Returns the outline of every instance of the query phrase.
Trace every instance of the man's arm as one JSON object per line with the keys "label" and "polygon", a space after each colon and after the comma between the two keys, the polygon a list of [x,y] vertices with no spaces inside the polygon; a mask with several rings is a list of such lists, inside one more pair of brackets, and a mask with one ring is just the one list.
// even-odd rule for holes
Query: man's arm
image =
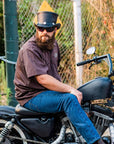
{"label": "man's arm", "polygon": [[36,76],[36,79],[38,82],[39,83],[46,88],[50,90],[61,92],[64,92],[74,94],[77,98],[79,102],[80,103],[81,103],[82,97],[82,93],[74,88],[70,86],[59,81],[53,77],[47,74],[43,74],[43,75]]}

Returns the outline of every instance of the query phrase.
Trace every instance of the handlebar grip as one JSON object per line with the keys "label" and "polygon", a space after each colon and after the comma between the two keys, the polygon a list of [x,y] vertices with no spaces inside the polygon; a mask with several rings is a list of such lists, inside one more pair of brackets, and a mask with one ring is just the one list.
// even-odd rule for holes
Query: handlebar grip
{"label": "handlebar grip", "polygon": [[77,66],[80,66],[91,62],[92,61],[88,59],[88,60],[77,63]]}

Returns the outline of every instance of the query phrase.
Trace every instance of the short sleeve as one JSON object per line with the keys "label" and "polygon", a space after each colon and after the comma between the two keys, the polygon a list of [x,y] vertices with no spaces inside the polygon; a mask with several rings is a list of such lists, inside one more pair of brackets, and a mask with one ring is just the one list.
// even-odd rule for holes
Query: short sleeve
{"label": "short sleeve", "polygon": [[45,62],[41,56],[40,53],[37,52],[37,53],[34,51],[27,49],[25,49],[27,50],[23,52],[23,60],[25,68],[26,73],[28,78],[38,75],[45,74],[47,74],[48,68],[47,64]]}

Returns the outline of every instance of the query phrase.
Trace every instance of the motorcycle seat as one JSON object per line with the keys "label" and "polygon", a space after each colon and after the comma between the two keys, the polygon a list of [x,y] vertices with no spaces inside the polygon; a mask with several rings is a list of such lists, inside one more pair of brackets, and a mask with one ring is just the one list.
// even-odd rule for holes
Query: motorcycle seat
{"label": "motorcycle seat", "polygon": [[17,104],[17,107],[16,105],[15,110],[16,114],[28,116],[34,116],[47,115],[47,116],[51,114],[47,113],[39,112],[32,111],[23,107],[19,104]]}

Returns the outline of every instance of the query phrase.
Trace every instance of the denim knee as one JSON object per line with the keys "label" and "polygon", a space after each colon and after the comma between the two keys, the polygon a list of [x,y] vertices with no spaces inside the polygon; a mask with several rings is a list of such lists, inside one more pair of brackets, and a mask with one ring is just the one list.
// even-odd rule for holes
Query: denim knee
{"label": "denim knee", "polygon": [[69,93],[65,93],[65,97],[64,95],[63,100],[64,111],[66,111],[71,104],[75,102],[76,104],[77,102],[77,97],[74,95]]}

